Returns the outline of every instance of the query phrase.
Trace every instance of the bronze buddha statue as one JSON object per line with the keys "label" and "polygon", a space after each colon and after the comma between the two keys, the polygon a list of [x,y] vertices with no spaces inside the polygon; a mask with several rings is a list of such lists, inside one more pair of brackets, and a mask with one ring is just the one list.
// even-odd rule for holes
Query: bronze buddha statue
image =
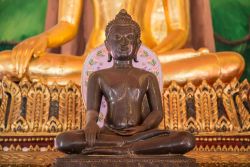
{"label": "bronze buddha statue", "polygon": [[[109,54],[109,59],[107,56],[107,61],[113,59],[113,66],[110,68],[94,72],[90,75],[88,83],[87,98],[86,125],[85,130],[80,130],[64,132],[60,134],[56,137],[56,146],[59,151],[70,154],[76,153],[89,154],[167,154],[171,153],[176,154],[183,154],[193,149],[195,145],[195,138],[190,132],[177,132],[157,129],[157,127],[163,118],[163,113],[160,90],[156,76],[152,73],[133,67],[132,60],[136,61],[137,52],[141,44],[140,35],[140,27],[131,17],[125,10],[121,10],[111,22],[107,26],[105,32],[106,37],[105,44]],[[101,129],[97,124],[97,120],[99,113],[101,100],[104,95],[108,106],[108,110],[104,125]],[[143,99],[145,95],[147,97],[149,106],[149,112],[142,112]]]}
{"label": "bronze buddha statue", "polygon": [[6,51],[0,52],[0,79],[5,75],[17,81],[25,75],[29,77],[31,81],[40,80],[48,84],[55,82],[59,84],[65,84],[70,80],[80,85],[80,80],[82,65],[90,51],[103,43],[105,37],[104,29],[109,20],[122,8],[126,9],[138,23],[142,29],[141,38],[142,42],[154,51],[158,56],[162,65],[164,88],[173,80],[180,84],[184,84],[189,80],[198,85],[202,80],[206,80],[209,84],[220,78],[224,82],[230,82],[234,77],[239,78],[244,70],[244,60],[238,53],[232,52],[224,52],[210,53],[206,50],[195,51],[192,49],[183,49],[190,35],[190,21],[189,0],[135,0],[93,0],[94,23],[93,28],[87,43],[84,55],[80,57],[66,54],[55,54],[46,52],[46,49],[60,46],[71,40],[76,36],[80,22],[83,5],[83,0],[59,0],[59,6],[58,23],[52,28],[36,36],[27,39],[18,44],[12,51]]}

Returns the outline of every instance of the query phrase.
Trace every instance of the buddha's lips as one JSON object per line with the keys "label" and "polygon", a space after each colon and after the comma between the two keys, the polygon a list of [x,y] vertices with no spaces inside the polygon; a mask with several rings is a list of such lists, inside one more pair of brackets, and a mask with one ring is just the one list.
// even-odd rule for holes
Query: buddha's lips
{"label": "buddha's lips", "polygon": [[124,48],[119,48],[117,49],[117,53],[119,53],[119,55],[123,56],[127,56],[131,54],[132,50],[132,48],[126,47],[122,47]]}

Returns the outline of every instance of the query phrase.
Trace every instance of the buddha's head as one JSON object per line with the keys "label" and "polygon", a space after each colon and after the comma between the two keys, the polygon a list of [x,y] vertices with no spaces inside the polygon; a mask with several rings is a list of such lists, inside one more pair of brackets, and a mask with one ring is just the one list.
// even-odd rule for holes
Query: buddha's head
{"label": "buddha's head", "polygon": [[113,60],[111,59],[125,61],[134,59],[136,62],[136,56],[139,48],[141,44],[140,35],[140,29],[139,25],[135,22],[129,14],[127,14],[126,10],[122,9],[116,16],[115,19],[110,22],[109,23],[106,28],[105,33],[106,36],[105,45],[108,51],[109,55],[109,61]]}

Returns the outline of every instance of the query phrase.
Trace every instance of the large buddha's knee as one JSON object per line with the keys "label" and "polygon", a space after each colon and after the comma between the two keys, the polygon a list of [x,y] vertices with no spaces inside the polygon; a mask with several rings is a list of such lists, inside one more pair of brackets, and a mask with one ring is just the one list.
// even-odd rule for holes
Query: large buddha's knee
{"label": "large buddha's knee", "polygon": [[217,53],[218,58],[218,62],[221,68],[220,73],[221,74],[220,77],[222,81],[226,82],[230,82],[234,77],[239,78],[242,74],[244,70],[245,66],[245,62],[243,57],[239,54],[235,52],[221,52]]}
{"label": "large buddha's knee", "polygon": [[3,79],[4,76],[6,76],[11,79],[16,80],[18,78],[17,75],[14,65],[11,59],[11,51],[3,51],[1,52],[0,53],[0,79]]}
{"label": "large buddha's knee", "polygon": [[181,140],[180,144],[183,149],[184,152],[183,153],[187,152],[191,150],[195,147],[195,139],[194,135],[190,134],[192,133],[186,132],[179,132],[179,136],[178,134],[179,139],[181,139]]}

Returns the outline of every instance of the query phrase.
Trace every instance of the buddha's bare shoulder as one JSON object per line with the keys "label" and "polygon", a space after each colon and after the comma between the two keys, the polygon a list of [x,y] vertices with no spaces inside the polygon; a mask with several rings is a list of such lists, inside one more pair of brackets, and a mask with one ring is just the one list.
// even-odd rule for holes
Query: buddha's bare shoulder
{"label": "buddha's bare shoulder", "polygon": [[142,77],[146,79],[153,80],[157,80],[156,76],[152,73],[142,69],[137,68],[127,69],[122,70],[111,68],[106,68],[108,69],[104,69],[93,72],[90,76],[89,79],[96,79],[108,76],[108,77],[113,74],[119,74],[124,73],[128,74],[129,73],[131,75],[135,76],[139,78]]}
{"label": "buddha's bare shoulder", "polygon": [[141,76],[146,77],[146,78],[155,80],[156,79],[157,80],[156,76],[151,72],[147,71],[143,69],[138,68],[134,68],[133,74],[139,76]]}
{"label": "buddha's bare shoulder", "polygon": [[154,76],[154,74],[150,72],[143,69],[138,68],[134,68],[135,70],[135,72],[137,72],[141,74],[145,74],[150,76]]}
{"label": "buddha's bare shoulder", "polygon": [[105,76],[111,75],[109,74],[112,72],[111,68],[106,68],[108,69],[104,69],[92,72],[89,77],[89,81],[94,81],[99,79]]}
{"label": "buddha's bare shoulder", "polygon": [[112,71],[111,68],[106,68],[108,69],[104,69],[96,71],[95,71],[92,73],[91,74],[89,77],[90,78],[98,78],[102,76],[111,72]]}

